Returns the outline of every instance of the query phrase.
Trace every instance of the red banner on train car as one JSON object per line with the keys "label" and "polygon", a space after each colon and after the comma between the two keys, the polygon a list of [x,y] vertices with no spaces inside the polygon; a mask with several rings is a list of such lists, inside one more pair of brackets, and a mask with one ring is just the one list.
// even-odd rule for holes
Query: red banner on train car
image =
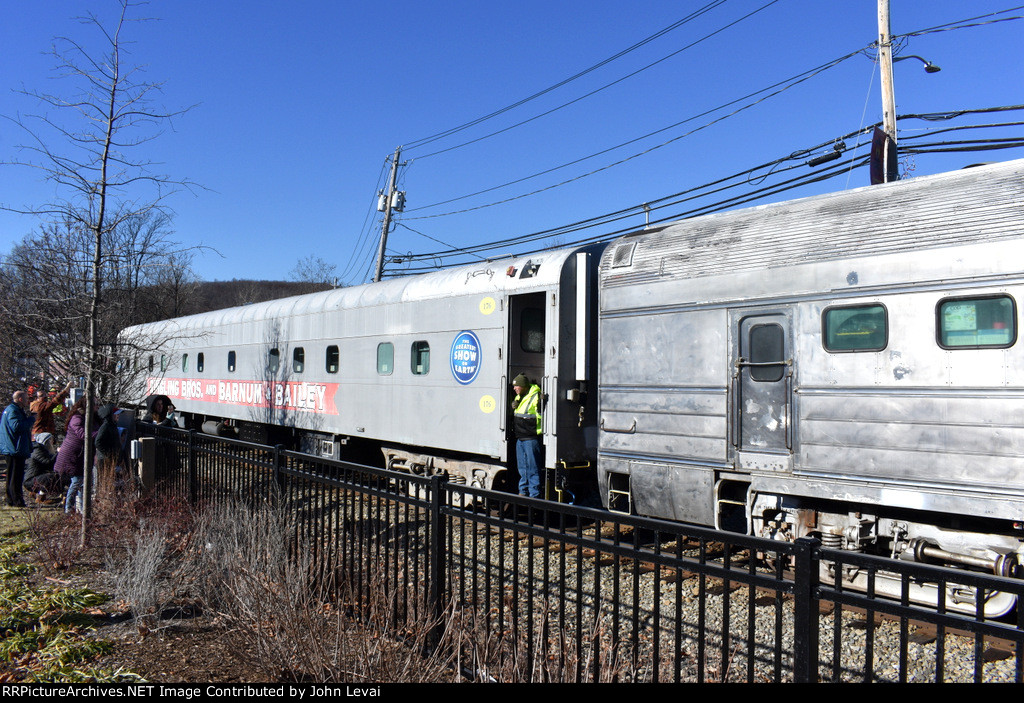
{"label": "red banner on train car", "polygon": [[172,399],[191,400],[249,407],[274,408],[323,414],[337,414],[334,398],[340,384],[330,383],[239,381],[200,379],[147,378],[147,395],[162,394]]}

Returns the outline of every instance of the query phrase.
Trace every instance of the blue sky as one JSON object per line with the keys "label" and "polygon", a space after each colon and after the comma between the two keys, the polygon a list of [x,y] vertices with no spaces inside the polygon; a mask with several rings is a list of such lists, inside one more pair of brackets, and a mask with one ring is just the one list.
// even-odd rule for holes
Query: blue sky
{"label": "blue sky", "polygon": [[[155,0],[135,13],[160,20],[130,26],[131,62],[146,66],[146,79],[164,84],[158,103],[169,111],[195,106],[139,154],[159,164],[157,171],[204,186],[168,198],[178,241],[213,248],[198,255],[194,267],[203,279],[286,278],[300,258],[312,255],[333,263],[346,282],[366,281],[379,228],[374,195],[383,184],[385,162],[395,149],[512,104],[608,58],[709,3],[644,0],[625,2],[395,2],[388,3]],[[646,66],[764,6],[770,0],[729,0],[622,58],[472,129],[403,153],[400,187],[406,191],[408,208],[388,243],[392,254],[421,253],[468,245],[510,238],[653,200],[835,138],[881,119],[878,67],[865,55],[857,55],[780,94],[684,138],[683,134],[724,114],[714,113],[547,175],[424,211],[414,209],[530,176],[667,127],[872,44],[878,35],[875,0],[779,0],[739,23],[595,95],[502,134],[434,156],[431,152],[481,137],[561,105]],[[910,37],[901,52],[925,56],[943,69],[928,75],[915,60],[895,66],[897,110],[901,115],[1024,103],[1024,20]],[[40,109],[17,89],[61,90],[45,52],[55,36],[67,34],[90,46],[96,32],[72,19],[91,9],[102,19],[114,16],[114,0],[42,0],[34,3],[4,2],[0,114],[17,117]],[[891,30],[898,35],[1013,7],[1014,1],[894,0]],[[28,169],[0,165],[0,205],[19,207],[52,199],[53,188]],[[922,155],[903,162],[907,175],[925,175],[984,161],[1024,157],[1022,149],[976,154]],[[29,217],[0,211],[0,251],[4,252],[39,224]],[[27,138],[9,122],[0,125],[0,162],[14,159]],[[867,173],[863,169],[788,196],[866,186]],[[599,170],[596,174],[510,202],[443,217],[422,216],[487,205]],[[934,124],[909,122],[900,125],[901,139]],[[604,166],[673,139],[672,143],[610,168]],[[513,244],[494,255],[520,251]]]}

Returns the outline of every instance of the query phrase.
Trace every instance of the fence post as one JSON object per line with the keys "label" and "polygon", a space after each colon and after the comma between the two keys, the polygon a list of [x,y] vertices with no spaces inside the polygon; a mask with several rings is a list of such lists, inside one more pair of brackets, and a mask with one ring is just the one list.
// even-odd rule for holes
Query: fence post
{"label": "fence post", "polygon": [[285,449],[284,444],[278,444],[274,446],[273,461],[273,478],[277,491],[276,495],[267,497],[272,500],[274,505],[278,506],[278,499],[282,497],[284,493],[284,475],[282,471],[284,458],[282,453]]}
{"label": "fence post", "polygon": [[197,471],[197,454],[195,436],[196,438],[196,430],[192,429],[188,431],[188,446],[187,473],[189,504],[194,505],[198,502],[197,495],[198,490]]}
{"label": "fence post", "polygon": [[819,635],[819,606],[816,590],[819,584],[820,540],[812,538],[799,538],[794,543],[794,642],[793,665],[794,683],[814,683],[818,681]]}
{"label": "fence post", "polygon": [[444,496],[448,480],[445,475],[436,474],[431,477],[430,490],[430,509],[429,523],[430,527],[429,546],[429,574],[430,582],[429,597],[430,601],[429,605],[433,620],[430,637],[427,643],[428,651],[432,652],[436,650],[443,635],[445,625],[444,616],[445,610],[446,576],[447,557],[445,549],[445,523],[442,509]]}

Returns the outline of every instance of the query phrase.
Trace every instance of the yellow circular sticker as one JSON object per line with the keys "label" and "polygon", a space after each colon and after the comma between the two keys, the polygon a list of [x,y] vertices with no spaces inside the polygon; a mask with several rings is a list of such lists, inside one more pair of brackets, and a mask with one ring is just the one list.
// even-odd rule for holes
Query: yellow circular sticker
{"label": "yellow circular sticker", "polygon": [[491,413],[495,410],[497,405],[495,399],[489,395],[485,395],[480,399],[479,404],[480,409],[485,413]]}
{"label": "yellow circular sticker", "polygon": [[492,297],[487,297],[480,301],[479,308],[480,312],[485,315],[491,314],[495,311],[496,307],[496,302]]}

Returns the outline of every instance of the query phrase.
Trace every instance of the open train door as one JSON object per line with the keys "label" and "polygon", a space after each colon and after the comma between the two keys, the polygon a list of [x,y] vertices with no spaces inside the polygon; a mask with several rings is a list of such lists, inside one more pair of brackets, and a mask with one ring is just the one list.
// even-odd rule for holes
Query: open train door
{"label": "open train door", "polygon": [[546,296],[544,292],[517,295],[510,295],[508,299],[508,334],[506,354],[507,364],[506,374],[509,403],[505,410],[509,444],[508,453],[510,469],[509,474],[510,480],[517,482],[519,477],[516,468],[516,453],[512,417],[514,413],[511,401],[516,397],[510,384],[519,373],[527,374],[531,382],[541,387],[542,398],[547,391],[547,379],[545,365],[547,315]]}

